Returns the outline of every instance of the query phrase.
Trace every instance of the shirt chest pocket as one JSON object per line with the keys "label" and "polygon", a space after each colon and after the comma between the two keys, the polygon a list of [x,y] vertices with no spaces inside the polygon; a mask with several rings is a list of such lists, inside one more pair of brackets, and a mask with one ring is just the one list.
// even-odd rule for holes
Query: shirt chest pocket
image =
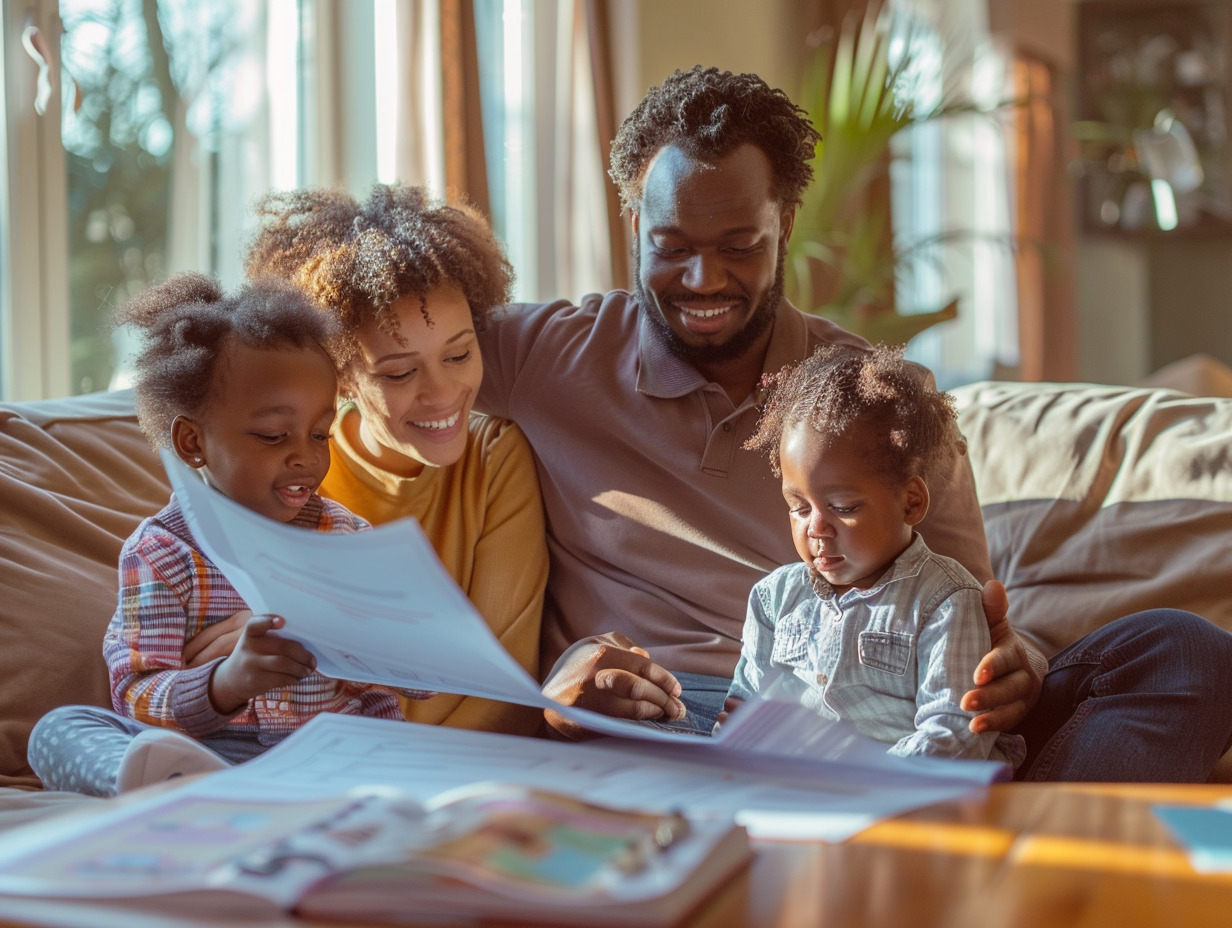
{"label": "shirt chest pocket", "polygon": [[912,635],[903,633],[866,631],[859,634],[858,643],[860,663],[868,667],[897,675],[903,675],[909,666],[913,642]]}

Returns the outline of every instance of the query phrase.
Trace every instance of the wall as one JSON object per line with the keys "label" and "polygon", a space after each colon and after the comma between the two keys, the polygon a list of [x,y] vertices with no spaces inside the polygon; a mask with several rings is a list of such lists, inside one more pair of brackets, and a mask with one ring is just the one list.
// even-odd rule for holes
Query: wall
{"label": "wall", "polygon": [[1077,248],[1078,360],[1081,380],[1094,383],[1127,384],[1138,381],[1152,370],[1150,335],[1150,283],[1148,271],[1138,246],[1125,240],[1106,237],[1080,241]]}
{"label": "wall", "polygon": [[1129,235],[1080,235],[1077,248],[1081,380],[1100,383],[1134,383],[1171,362],[1202,352],[1232,368],[1232,236],[1156,235],[1138,237]]}
{"label": "wall", "polygon": [[641,0],[637,2],[618,0],[612,4],[614,46],[625,51],[621,60],[615,62],[618,119],[624,119],[648,89],[678,69],[700,64],[733,71],[757,73],[773,87],[779,87],[795,97],[809,24],[816,21],[818,0],[760,0],[755,5],[745,0]]}
{"label": "wall", "polygon": [[[1078,295],[1081,341],[1081,379],[1099,382],[1133,382],[1171,362],[1198,353],[1207,354],[1232,367],[1232,223],[1227,233],[1207,233],[1079,234],[1076,252],[1080,279]],[[1147,0],[1120,0],[1129,12]],[[1226,52],[1232,53],[1232,41],[1225,36]],[[1077,6],[1085,0],[1069,0]],[[1075,30],[1072,47],[1077,47]]]}
{"label": "wall", "polygon": [[1152,243],[1148,250],[1151,317],[1150,331],[1152,370],[1197,352],[1207,353],[1232,368],[1232,235],[1215,238],[1193,239],[1162,238]]}

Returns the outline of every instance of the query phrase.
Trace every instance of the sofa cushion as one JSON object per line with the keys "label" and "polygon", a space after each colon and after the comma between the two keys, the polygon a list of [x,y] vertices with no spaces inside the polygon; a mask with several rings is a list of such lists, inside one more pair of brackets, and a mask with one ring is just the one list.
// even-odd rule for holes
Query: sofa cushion
{"label": "sofa cushion", "polygon": [[[1160,605],[1189,609],[1232,631],[1232,399],[1200,399],[1172,391],[1065,384],[980,383],[955,390],[987,529],[994,572],[1008,587],[1014,624],[1049,655],[1120,615]],[[38,787],[25,759],[29,730],[47,709],[70,703],[110,704],[106,669],[101,656],[101,637],[114,610],[119,549],[140,520],[162,508],[170,494],[164,471],[137,427],[131,391],[0,407],[0,747],[0,786]]]}
{"label": "sofa cushion", "polygon": [[1192,611],[1232,631],[1232,399],[1198,398],[1174,391],[1073,384],[978,383],[953,390],[968,441],[995,574],[1007,586],[1013,625],[1050,655],[1111,620],[1149,607],[1173,607]]}
{"label": "sofa cushion", "polygon": [[44,402],[0,405],[0,595],[0,786],[38,787],[39,783],[25,761],[31,726],[50,708],[75,702],[110,706],[107,674],[101,651],[102,636],[115,607],[120,546],[141,519],[156,512],[170,496],[164,471],[137,426],[131,391]]}

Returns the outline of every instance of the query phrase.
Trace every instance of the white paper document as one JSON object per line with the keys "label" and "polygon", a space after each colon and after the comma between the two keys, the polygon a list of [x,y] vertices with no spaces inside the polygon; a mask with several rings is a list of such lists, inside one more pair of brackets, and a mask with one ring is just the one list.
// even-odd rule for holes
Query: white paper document
{"label": "white paper document", "polygon": [[263,756],[203,781],[202,788],[229,790],[238,795],[326,795],[361,786],[392,786],[422,801],[448,788],[491,780],[583,794],[589,801],[621,807],[681,811],[688,816],[732,818],[757,838],[843,841],[881,819],[933,803],[961,797],[974,789],[970,782],[870,771],[812,762],[798,763],[761,755],[720,752],[690,742],[667,744],[612,739],[571,743],[368,718],[322,714]]}
{"label": "white paper document", "polygon": [[508,654],[446,571],[415,520],[405,519],[350,535],[315,532],[277,522],[243,507],[212,489],[173,455],[163,452],[163,460],[194,537],[255,613],[281,614],[288,623],[278,634],[301,641],[317,658],[319,672],[334,678],[478,696],[534,706],[552,705],[525,670]]}
{"label": "white paper document", "polygon": [[[316,656],[320,672],[343,679],[479,696],[526,705],[552,708],[592,730],[637,741],[595,748],[584,756],[608,758],[613,750],[628,758],[633,751],[655,771],[637,768],[642,780],[629,795],[652,795],[676,782],[675,803],[684,802],[701,777],[714,779],[725,813],[751,809],[746,800],[755,793],[763,822],[782,813],[785,829],[805,797],[826,796],[825,815],[838,816],[858,830],[882,815],[955,796],[1004,776],[1005,766],[990,762],[891,757],[885,746],[862,735],[848,724],[824,720],[799,703],[758,700],[747,703],[714,738],[683,734],[554,703],[506,651],[441,564],[415,520],[405,519],[357,534],[337,535],[307,531],[255,514],[206,486],[195,473],[169,454],[163,454],[167,469],[194,536],[255,612],[280,614],[288,621],[281,633],[300,641]],[[348,748],[340,754],[352,767],[335,785],[363,785],[388,752],[398,756],[389,773],[404,788],[430,770],[447,770],[447,783],[456,784],[469,777],[493,778],[507,773],[501,756],[531,756],[539,777],[558,763],[539,757],[539,752],[561,751],[580,764],[577,747],[410,726],[407,733],[373,735],[380,743]],[[535,785],[566,788],[585,782],[588,796],[602,802],[615,799],[593,792],[614,778],[638,777],[616,766],[574,771],[569,783],[534,780]],[[335,756],[333,747],[324,748],[319,735],[293,738],[287,749]],[[314,777],[333,775],[329,760],[301,760],[288,766]],[[829,831],[804,817],[794,825],[813,835],[846,836],[848,825]],[[475,770],[443,761],[454,750],[481,758]],[[370,730],[330,728],[330,738],[353,739]],[[782,787],[771,773],[818,785]],[[750,778],[737,788],[723,778],[738,773]],[[688,775],[668,776],[678,763],[688,765]],[[283,788],[286,770],[269,776]],[[743,820],[756,833],[767,829]]]}

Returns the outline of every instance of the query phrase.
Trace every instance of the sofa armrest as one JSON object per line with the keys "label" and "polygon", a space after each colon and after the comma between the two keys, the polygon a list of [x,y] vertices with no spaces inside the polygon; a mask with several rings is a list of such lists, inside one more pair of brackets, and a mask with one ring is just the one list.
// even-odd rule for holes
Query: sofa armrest
{"label": "sofa armrest", "polygon": [[169,494],[165,473],[138,428],[131,391],[44,402],[0,405],[0,591],[0,748],[0,786],[38,787],[25,759],[28,736],[33,724],[49,709],[72,702],[110,706],[107,674],[101,651],[102,635],[116,605],[118,555],[123,542],[141,520],[162,508]]}

